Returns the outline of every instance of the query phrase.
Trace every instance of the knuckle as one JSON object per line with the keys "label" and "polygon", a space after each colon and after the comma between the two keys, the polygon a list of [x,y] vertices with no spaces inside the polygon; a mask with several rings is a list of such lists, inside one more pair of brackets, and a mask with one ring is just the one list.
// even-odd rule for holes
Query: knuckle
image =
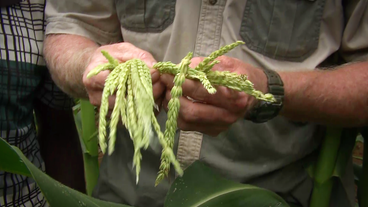
{"label": "knuckle", "polygon": [[139,59],[144,60],[150,58],[150,54],[148,52],[141,50],[139,50],[137,55]]}

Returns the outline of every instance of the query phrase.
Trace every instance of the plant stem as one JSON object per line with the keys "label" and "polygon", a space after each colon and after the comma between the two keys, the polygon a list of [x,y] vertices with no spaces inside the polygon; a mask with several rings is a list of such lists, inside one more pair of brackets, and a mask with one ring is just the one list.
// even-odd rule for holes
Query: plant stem
{"label": "plant stem", "polygon": [[328,207],[329,205],[331,193],[334,182],[332,177],[335,166],[341,139],[342,129],[338,128],[326,128],[326,134],[323,141],[320,152],[317,162],[315,170],[314,185],[310,205],[310,207]]}
{"label": "plant stem", "polygon": [[366,128],[362,131],[361,135],[362,134],[364,138],[364,146],[363,165],[363,171],[359,185],[359,203],[360,207],[368,207],[368,141],[366,140],[368,137],[368,129]]}
{"label": "plant stem", "polygon": [[91,196],[99,175],[98,152],[98,143],[97,139],[89,139],[94,134],[96,130],[95,119],[94,106],[87,100],[80,100],[81,108],[82,130],[82,135],[84,143],[86,147],[86,151],[83,155],[84,159],[84,166],[86,183],[86,187],[87,195]]}

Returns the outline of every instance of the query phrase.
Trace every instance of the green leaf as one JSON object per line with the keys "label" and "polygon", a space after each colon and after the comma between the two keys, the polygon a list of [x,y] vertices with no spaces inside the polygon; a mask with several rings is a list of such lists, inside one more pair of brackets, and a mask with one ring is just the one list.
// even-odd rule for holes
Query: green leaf
{"label": "green leaf", "polygon": [[0,138],[0,168],[2,171],[11,172],[17,174],[24,175],[29,177],[32,175],[31,174],[21,158],[15,154],[14,149],[2,138]]}
{"label": "green leaf", "polygon": [[[352,157],[352,152],[356,143],[355,138],[357,134],[357,129],[347,129],[341,130],[339,134],[339,129],[335,128],[329,128],[328,131],[330,134],[331,138],[329,138],[330,142],[326,143],[321,147],[319,155],[319,160],[321,157],[321,153],[326,152],[325,156],[328,160],[321,163],[323,169],[319,172],[325,174],[320,182],[322,183],[333,177],[337,177],[340,178],[344,175],[347,165],[349,161]],[[308,173],[311,178],[316,178],[316,162],[311,162],[307,164],[306,169]],[[332,174],[325,173],[333,169]],[[326,142],[327,134],[323,141]]]}
{"label": "green leaf", "polygon": [[234,182],[223,178],[199,161],[196,161],[186,169],[183,177],[179,177],[175,180],[170,189],[165,201],[165,207],[212,207],[229,206],[236,207],[240,206],[263,207],[289,207],[289,205],[279,196],[275,193],[264,189],[249,185]]}
{"label": "green leaf", "polygon": [[79,106],[80,110],[75,110],[75,117],[74,115],[76,125],[78,129],[80,140],[82,147],[83,153],[84,167],[86,186],[86,190],[88,195],[92,195],[93,189],[97,183],[99,174],[98,149],[98,139],[90,140],[90,137],[93,136],[94,132],[97,131],[95,123],[95,113],[94,106],[87,100],[81,99]]}
{"label": "green leaf", "polygon": [[347,166],[348,162],[352,159],[352,153],[356,143],[357,132],[358,133],[357,129],[344,129],[342,133],[341,141],[338,153],[335,167],[332,175],[340,178],[344,176]]}
{"label": "green leaf", "polygon": [[[278,195],[270,191],[249,185],[241,184],[222,178],[203,164],[197,161],[186,170],[184,176],[176,179],[172,185],[165,201],[165,207],[185,207],[189,206],[193,207],[197,206],[204,207],[230,206],[235,207],[241,206],[264,207],[289,207],[289,205]],[[25,175],[33,178],[36,182],[52,207],[78,206],[85,207],[130,207],[128,206],[99,200],[91,197],[69,188],[51,178],[36,167],[26,158],[18,148],[10,146],[5,140],[0,139],[0,170],[4,170],[8,172]]]}
{"label": "green leaf", "polygon": [[99,200],[88,196],[63,185],[53,179],[44,173],[31,163],[22,153],[19,149],[10,145],[4,140],[0,137],[0,170],[1,170],[13,173],[25,175],[31,177],[35,180],[49,203],[53,207],[79,206],[82,207],[130,207],[128,206]]}

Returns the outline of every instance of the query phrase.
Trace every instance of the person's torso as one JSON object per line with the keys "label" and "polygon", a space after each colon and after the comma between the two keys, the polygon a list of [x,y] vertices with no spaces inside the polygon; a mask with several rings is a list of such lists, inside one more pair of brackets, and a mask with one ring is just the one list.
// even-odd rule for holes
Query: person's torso
{"label": "person's torso", "polygon": [[[44,169],[44,165],[41,156],[36,134],[36,129],[33,120],[33,102],[36,97],[35,91],[40,87],[41,80],[47,70],[42,55],[42,47],[44,36],[44,14],[45,0],[33,0],[31,1],[25,1],[5,7],[1,7],[0,18],[1,25],[0,30],[1,55],[0,63],[0,137],[4,139],[10,144],[19,148],[28,159],[38,168]],[[33,180],[24,176],[0,171],[0,206],[45,206],[46,202],[40,190],[36,185]]]}
{"label": "person's torso", "polygon": [[[157,61],[171,61],[177,64],[188,52],[193,51],[195,56],[207,56],[220,47],[242,39],[246,43],[227,54],[258,67],[282,71],[313,70],[339,49],[344,22],[341,2],[337,0],[264,1],[250,0],[245,1],[231,0],[203,1],[195,0],[182,1],[168,0],[150,0],[140,4],[133,0],[116,0],[117,12],[121,22],[124,41],[129,42],[136,46],[153,54]],[[301,196],[293,195],[295,200],[306,207],[312,184],[304,168],[304,163],[300,161],[318,148],[322,134],[317,124],[292,122],[282,117],[278,117],[266,123],[257,124],[244,120],[239,120],[228,130],[215,137],[193,132],[178,132],[176,136],[176,147],[183,151],[184,156],[177,159],[191,162],[197,158],[206,163],[224,176],[243,183],[252,183],[282,193],[289,193],[301,183],[305,182],[301,188],[305,188],[306,195]],[[122,202],[137,206],[162,206],[163,199],[170,185],[167,181],[154,188],[154,182],[159,168],[161,148],[158,142],[153,140],[148,150],[142,151],[143,159],[139,185],[135,185],[135,172],[132,168],[133,147],[127,132],[121,128],[114,154],[105,157],[102,164],[100,181],[95,193],[97,197],[118,202]],[[161,113],[159,118],[162,131],[167,114]],[[169,179],[174,180],[174,172]],[[181,144],[184,148],[180,149]]]}

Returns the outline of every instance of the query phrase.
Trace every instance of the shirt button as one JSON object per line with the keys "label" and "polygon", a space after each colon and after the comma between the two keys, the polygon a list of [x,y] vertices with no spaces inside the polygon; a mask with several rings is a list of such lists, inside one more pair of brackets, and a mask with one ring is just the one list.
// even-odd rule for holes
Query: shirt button
{"label": "shirt button", "polygon": [[209,0],[209,2],[211,5],[215,5],[217,2],[217,0]]}

